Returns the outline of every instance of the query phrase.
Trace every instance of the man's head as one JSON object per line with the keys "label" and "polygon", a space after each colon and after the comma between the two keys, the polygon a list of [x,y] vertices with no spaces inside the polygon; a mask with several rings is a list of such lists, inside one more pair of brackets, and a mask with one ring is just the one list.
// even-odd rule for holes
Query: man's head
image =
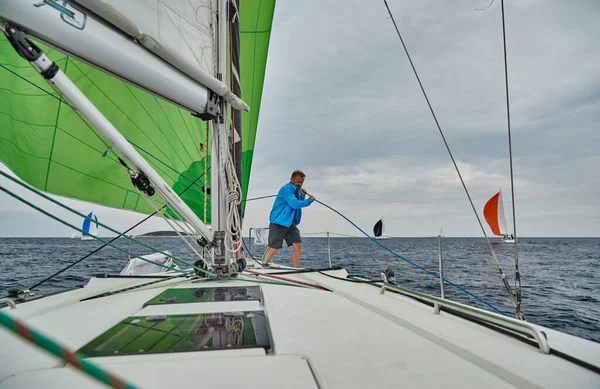
{"label": "man's head", "polygon": [[299,188],[301,188],[304,182],[305,176],[303,172],[299,170],[295,170],[292,174],[290,179],[291,183]]}

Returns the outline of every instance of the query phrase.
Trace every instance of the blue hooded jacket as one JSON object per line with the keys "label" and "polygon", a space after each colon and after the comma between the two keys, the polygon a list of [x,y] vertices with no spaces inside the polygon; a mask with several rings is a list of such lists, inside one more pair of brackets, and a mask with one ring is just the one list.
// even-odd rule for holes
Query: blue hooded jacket
{"label": "blue hooded jacket", "polygon": [[293,224],[299,225],[301,220],[302,213],[301,208],[306,207],[312,204],[313,200],[309,198],[307,199],[301,194],[300,189],[290,182],[281,187],[274,202],[269,218],[270,222],[276,224],[289,227]]}

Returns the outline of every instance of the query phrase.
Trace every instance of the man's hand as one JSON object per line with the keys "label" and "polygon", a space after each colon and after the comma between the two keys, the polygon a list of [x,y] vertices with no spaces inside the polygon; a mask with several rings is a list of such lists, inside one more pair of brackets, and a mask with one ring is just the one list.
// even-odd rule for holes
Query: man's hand
{"label": "man's hand", "polygon": [[315,199],[316,198],[312,195],[309,195],[310,199],[314,201]]}
{"label": "man's hand", "polygon": [[305,189],[301,189],[301,194],[302,196],[306,196],[307,193]]}

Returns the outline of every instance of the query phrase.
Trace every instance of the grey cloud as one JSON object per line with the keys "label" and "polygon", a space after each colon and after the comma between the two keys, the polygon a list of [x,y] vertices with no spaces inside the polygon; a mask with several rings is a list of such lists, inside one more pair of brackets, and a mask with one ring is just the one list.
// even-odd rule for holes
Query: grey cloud
{"label": "grey cloud", "polygon": [[[480,236],[479,227],[395,31],[382,2],[306,0],[300,6],[295,2],[280,1],[276,8],[249,191],[249,197],[274,194],[296,168],[307,172],[306,189],[345,214],[368,229],[376,219],[384,214],[390,234],[402,236],[434,236],[443,224],[448,236]],[[506,3],[507,36],[517,217],[520,234],[532,236],[597,236],[600,216],[599,192],[600,184],[600,136],[598,132],[600,105],[600,54],[596,37],[600,35],[600,26],[596,21],[600,8],[598,1],[519,0]],[[483,12],[473,10],[487,6],[488,0],[388,0],[439,121],[465,179],[478,212],[499,187],[503,189],[507,218],[511,219],[511,205],[501,23],[499,1]],[[322,229],[351,234],[356,233],[342,219],[316,204],[305,211],[303,232]],[[267,225],[271,199],[248,203],[245,228]]]}

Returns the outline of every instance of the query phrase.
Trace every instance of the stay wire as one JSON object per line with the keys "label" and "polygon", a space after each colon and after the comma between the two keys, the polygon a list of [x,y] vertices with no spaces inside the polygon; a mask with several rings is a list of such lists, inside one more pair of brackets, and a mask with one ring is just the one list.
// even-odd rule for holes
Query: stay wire
{"label": "stay wire", "polygon": [[[82,230],[67,222],[63,220],[58,217],[26,200],[22,197],[7,189],[1,186],[0,187],[0,191],[5,193],[27,205],[39,212],[45,215],[62,224],[78,231],[82,231]],[[134,256],[146,262],[148,262],[170,270],[173,270],[178,272],[185,273],[184,271],[178,269],[174,266],[169,266],[162,264],[143,258],[139,256]],[[98,241],[102,242],[126,254],[129,254],[125,250],[103,239],[98,237],[93,237]],[[196,269],[202,271],[207,274],[214,276],[216,275],[202,270],[193,266]],[[169,257],[171,258],[184,263],[189,264],[172,256]],[[164,252],[160,252],[161,253],[166,255]],[[105,225],[102,226],[106,227]]]}
{"label": "stay wire", "polygon": [[440,134],[454,166],[470,204],[485,238],[486,238],[489,249],[500,274],[500,277],[510,297],[510,299],[515,309],[516,317],[520,319],[522,318],[522,314],[518,311],[519,307],[517,303],[515,294],[512,289],[502,269],[499,261],[486,233],[478,213],[475,207],[458,166],[443,132],[421,81],[406,46],[392,13],[386,0],[383,0],[405,52],[428,106]]}
{"label": "stay wire", "polygon": [[505,81],[507,115],[508,138],[510,169],[511,193],[513,224],[513,232],[514,240],[513,244],[514,250],[515,274],[516,304],[517,302],[516,313],[523,320],[525,319],[521,310],[521,300],[522,296],[521,281],[518,262],[517,229],[514,184],[513,162],[510,113],[509,88],[507,58],[506,33],[505,22],[504,0],[501,0],[502,17],[503,37],[504,59]]}

